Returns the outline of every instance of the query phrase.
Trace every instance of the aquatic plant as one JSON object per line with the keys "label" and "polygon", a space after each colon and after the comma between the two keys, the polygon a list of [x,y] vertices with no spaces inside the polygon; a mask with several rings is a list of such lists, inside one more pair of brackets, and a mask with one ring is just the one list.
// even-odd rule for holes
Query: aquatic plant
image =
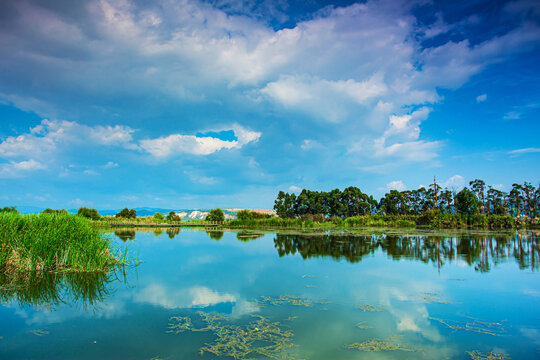
{"label": "aquatic plant", "polygon": [[282,295],[276,298],[261,296],[261,299],[259,300],[259,304],[284,305],[303,306],[308,307],[312,307],[313,302],[307,299],[298,296],[288,295]]}
{"label": "aquatic plant", "polygon": [[362,329],[369,329],[374,327],[372,326],[366,325],[366,321],[362,321],[356,324],[356,326],[357,328]]}
{"label": "aquatic plant", "polygon": [[453,303],[443,298],[440,294],[432,292],[422,292],[419,294],[411,295],[412,298],[415,298],[420,300],[424,302],[434,302],[444,304],[451,304]]}
{"label": "aquatic plant", "polygon": [[385,308],[383,307],[376,306],[367,304],[363,304],[356,307],[356,308],[361,310],[365,312],[379,312],[385,310]]}
{"label": "aquatic plant", "polygon": [[37,336],[42,337],[48,335],[49,335],[49,331],[40,329],[34,329],[36,330],[32,330],[31,333]]}
{"label": "aquatic plant", "polygon": [[416,350],[396,342],[396,340],[402,336],[394,335],[390,337],[385,339],[373,339],[360,343],[355,343],[344,346],[348,349],[362,351],[370,352],[385,351],[418,351]]}
{"label": "aquatic plant", "polygon": [[470,318],[466,318],[469,320],[461,320],[441,319],[432,317],[428,317],[428,319],[437,321],[451,329],[456,330],[462,330],[480,333],[483,334],[495,336],[500,336],[505,335],[506,331],[502,322],[488,322],[480,319]]}
{"label": "aquatic plant", "polygon": [[470,355],[471,359],[478,360],[502,360],[511,359],[508,355],[504,354],[496,353],[491,352],[485,353],[480,352],[480,351],[475,350],[470,352],[469,351],[465,352]]}
{"label": "aquatic plant", "polygon": [[230,357],[234,359],[247,359],[252,356],[261,355],[271,359],[294,359],[294,355],[286,352],[294,346],[291,339],[293,335],[292,330],[283,330],[278,322],[271,322],[265,317],[258,315],[251,315],[255,320],[245,325],[238,325],[229,323],[231,318],[223,315],[200,312],[196,312],[202,319],[206,326],[202,328],[193,328],[190,317],[171,317],[167,332],[177,334],[186,331],[209,331],[213,332],[216,338],[212,343],[208,343],[199,349],[201,356],[206,352],[219,356]]}
{"label": "aquatic plant", "polygon": [[193,327],[191,320],[189,317],[183,317],[175,316],[169,318],[168,330],[165,332],[170,333],[178,334],[180,333],[189,330],[191,330]]}
{"label": "aquatic plant", "polygon": [[14,213],[0,213],[0,271],[32,271],[41,270],[64,271],[106,271],[113,265],[126,260],[113,255],[110,247],[111,243],[109,238],[90,225],[90,221],[86,218],[65,213],[32,215],[21,215]]}

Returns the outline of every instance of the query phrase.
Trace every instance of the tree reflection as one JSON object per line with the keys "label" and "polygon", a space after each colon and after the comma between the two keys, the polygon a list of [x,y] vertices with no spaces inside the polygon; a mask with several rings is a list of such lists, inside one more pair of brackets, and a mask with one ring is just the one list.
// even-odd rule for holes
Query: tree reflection
{"label": "tree reflection", "polygon": [[277,234],[274,243],[280,257],[298,253],[305,259],[316,257],[331,257],[337,260],[345,259],[350,262],[360,262],[365,256],[369,256],[380,250],[393,259],[406,259],[432,263],[439,268],[443,267],[446,263],[454,262],[459,259],[481,272],[489,272],[492,267],[509,260],[513,258],[521,269],[528,269],[537,270],[539,266],[540,248],[536,233],[531,232],[512,235],[469,235],[457,237],[432,236],[368,235],[339,235],[335,234],[315,235],[301,235]]}
{"label": "tree reflection", "polygon": [[125,242],[129,240],[135,240],[136,230],[130,229],[118,229],[114,231],[114,234],[120,238],[121,240]]}

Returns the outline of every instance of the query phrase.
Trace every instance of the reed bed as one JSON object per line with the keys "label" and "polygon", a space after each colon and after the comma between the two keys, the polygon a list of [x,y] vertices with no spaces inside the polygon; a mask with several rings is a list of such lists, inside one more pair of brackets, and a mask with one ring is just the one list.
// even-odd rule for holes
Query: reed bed
{"label": "reed bed", "polygon": [[125,254],[120,256],[111,252],[111,240],[97,229],[92,227],[88,219],[79,216],[67,214],[55,214],[23,215],[12,213],[0,213],[0,271],[4,272],[25,271],[70,271],[83,272],[106,271],[113,265],[122,263],[126,261]]}

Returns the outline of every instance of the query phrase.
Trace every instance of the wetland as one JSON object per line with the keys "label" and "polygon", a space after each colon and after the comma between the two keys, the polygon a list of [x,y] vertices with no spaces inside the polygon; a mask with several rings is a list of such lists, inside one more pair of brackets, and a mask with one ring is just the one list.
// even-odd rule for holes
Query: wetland
{"label": "wetland", "polygon": [[12,272],[0,275],[0,358],[51,359],[79,358],[84,359],[382,359],[531,359],[540,357],[540,246],[537,231],[443,231],[415,229],[375,229],[351,231],[261,231],[213,229],[203,230],[177,228],[173,229],[112,229],[103,231],[116,248],[127,247],[141,262],[136,266],[114,267],[107,271],[86,273]]}

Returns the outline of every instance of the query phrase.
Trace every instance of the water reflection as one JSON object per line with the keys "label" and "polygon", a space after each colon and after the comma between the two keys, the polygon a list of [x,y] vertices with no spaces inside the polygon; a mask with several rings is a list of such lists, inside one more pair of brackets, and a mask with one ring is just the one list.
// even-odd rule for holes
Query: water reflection
{"label": "water reflection", "polygon": [[209,230],[211,231],[206,231],[206,233],[209,235],[210,239],[218,241],[222,239],[224,235],[224,231]]}
{"label": "water reflection", "polygon": [[20,307],[44,308],[53,309],[62,304],[80,305],[84,308],[93,307],[104,301],[111,293],[110,284],[118,279],[118,270],[107,273],[100,272],[86,273],[64,273],[30,272],[0,273],[0,303],[5,304],[17,303]]}
{"label": "water reflection", "polygon": [[514,235],[470,235],[457,237],[396,235],[310,234],[276,234],[274,244],[280,257],[298,253],[305,259],[328,256],[338,260],[344,259],[351,263],[359,262],[366,256],[371,256],[379,249],[394,259],[410,259],[434,264],[438,267],[442,267],[448,262],[454,262],[458,259],[465,261],[468,265],[481,272],[488,272],[494,266],[513,258],[521,269],[539,270],[540,246],[536,232],[529,233],[518,233]]}
{"label": "water reflection", "polygon": [[129,240],[133,240],[135,239],[136,231],[132,229],[127,229],[121,228],[123,229],[116,229],[114,232],[115,235],[123,241],[125,242]]}

